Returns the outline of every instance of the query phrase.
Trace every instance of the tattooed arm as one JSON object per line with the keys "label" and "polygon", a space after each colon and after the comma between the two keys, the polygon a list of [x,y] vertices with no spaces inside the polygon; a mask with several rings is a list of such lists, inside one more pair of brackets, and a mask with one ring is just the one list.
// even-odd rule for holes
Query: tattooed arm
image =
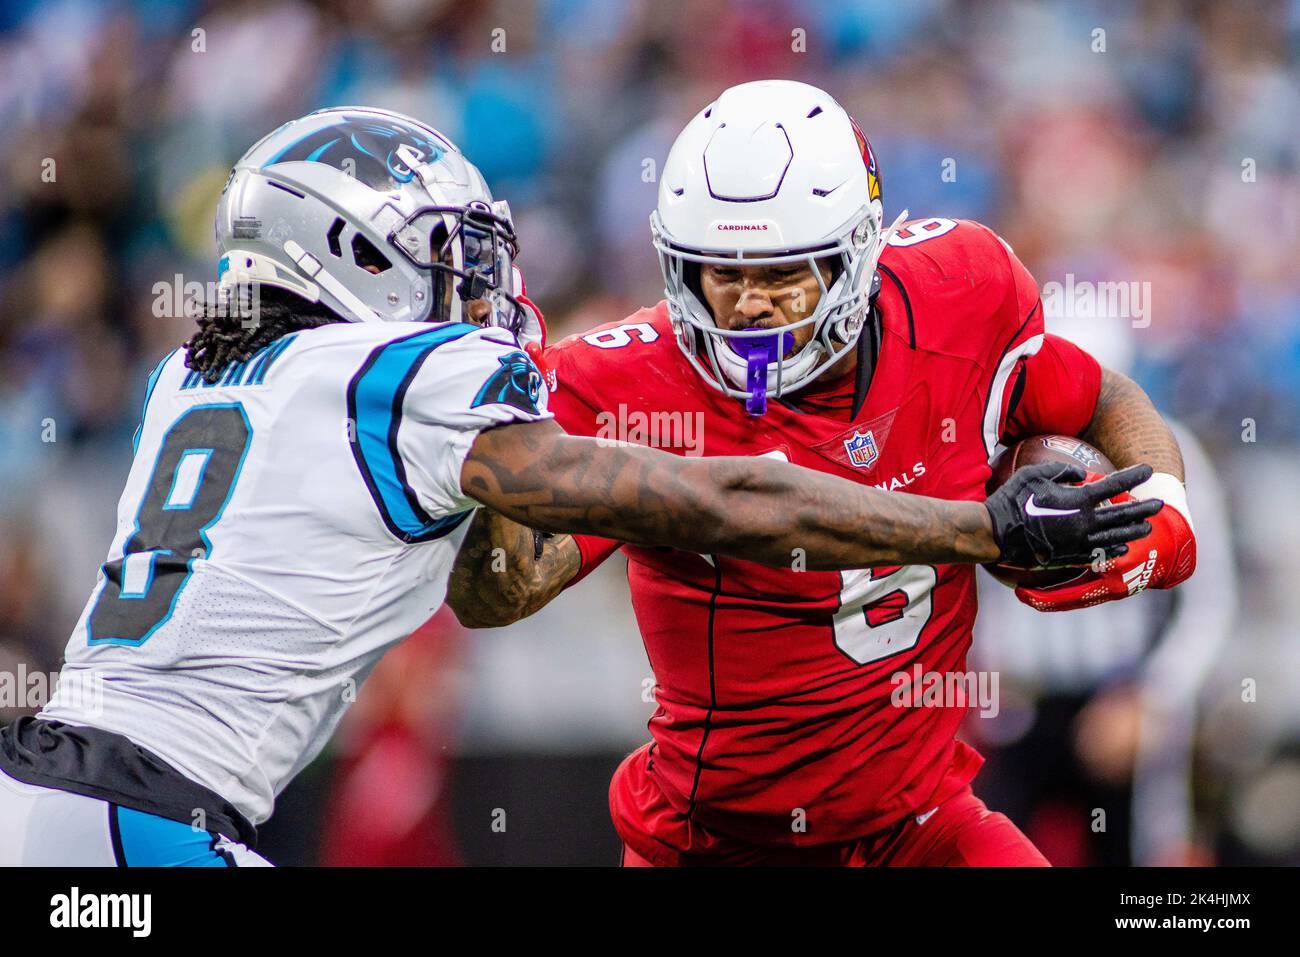
{"label": "tattooed arm", "polygon": [[[890,564],[986,562],[1000,558],[1028,566],[1040,562],[1043,554],[1062,564],[1083,563],[1097,544],[1113,549],[1145,532],[1137,522],[1160,506],[1154,502],[1097,508],[1101,501],[1148,478],[1150,469],[1137,467],[1076,488],[1083,472],[1043,464],[1022,469],[983,503],[894,494],[781,462],[748,457],[683,458],[648,448],[606,445],[594,439],[571,437],[549,421],[505,425],[479,433],[461,469],[463,492],[524,527],[553,532],[587,533],[638,544],[733,556],[775,567],[788,566],[798,554],[812,570],[828,570]],[[1047,509],[1027,510],[1035,495]]]}
{"label": "tattooed arm", "polygon": [[450,578],[447,601],[462,625],[469,628],[500,627],[529,616],[550,602],[579,571],[582,559],[574,539],[568,535],[555,535],[543,539],[541,556],[537,556],[535,532],[489,509],[478,510],[457,556]]}
{"label": "tattooed arm", "polygon": [[1081,437],[1098,448],[1120,469],[1140,462],[1149,464],[1156,473],[1166,473],[1182,480],[1184,476],[1182,456],[1174,435],[1142,388],[1125,375],[1103,367],[1100,392],[1091,422]]}
{"label": "tattooed arm", "polygon": [[593,439],[568,436],[552,421],[505,425],[480,433],[462,467],[461,484],[467,494],[518,523],[541,531],[587,533],[648,546],[669,546],[700,553],[732,555],[776,567],[789,566],[800,548],[812,570],[864,567],[876,564],[989,561],[999,555],[988,512],[979,502],[953,502],[910,495],[894,495],[828,475],[769,460],[740,457],[683,458],[648,448],[607,445]]}

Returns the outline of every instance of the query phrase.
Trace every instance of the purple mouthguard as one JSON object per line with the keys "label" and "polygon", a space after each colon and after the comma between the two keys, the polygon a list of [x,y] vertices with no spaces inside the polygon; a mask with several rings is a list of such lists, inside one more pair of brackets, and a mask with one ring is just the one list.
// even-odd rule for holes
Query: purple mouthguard
{"label": "purple mouthguard", "polygon": [[[748,394],[746,398],[746,411],[753,416],[762,416],[767,410],[767,373],[769,365],[792,348],[794,343],[793,332],[774,332],[770,335],[730,339],[729,346],[747,360],[746,386]],[[751,327],[745,331],[755,330],[762,327]]]}

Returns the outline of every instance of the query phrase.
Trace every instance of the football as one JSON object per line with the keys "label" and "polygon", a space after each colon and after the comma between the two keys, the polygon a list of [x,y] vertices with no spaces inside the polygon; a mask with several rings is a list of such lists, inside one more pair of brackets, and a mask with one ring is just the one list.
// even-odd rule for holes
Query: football
{"label": "football", "polygon": [[[1114,466],[1102,452],[1079,438],[1053,434],[1027,438],[1003,450],[991,463],[992,474],[986,484],[986,492],[990,494],[1006,482],[1013,472],[1024,466],[1053,462],[1078,466],[1097,475],[1105,475],[1115,471]],[[984,567],[999,581],[1011,587],[1024,586],[1036,588],[1052,588],[1094,573],[1087,569],[1078,567],[1025,569],[996,564],[989,564]]]}

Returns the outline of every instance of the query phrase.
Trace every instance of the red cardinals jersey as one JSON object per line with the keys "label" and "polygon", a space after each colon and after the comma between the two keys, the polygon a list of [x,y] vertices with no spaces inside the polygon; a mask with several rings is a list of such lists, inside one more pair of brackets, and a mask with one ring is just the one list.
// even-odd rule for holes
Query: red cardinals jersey
{"label": "red cardinals jersey", "polygon": [[[632,600],[656,680],[657,711],[650,720],[649,772],[675,811],[709,828],[756,842],[807,845],[858,838],[935,801],[945,776],[959,787],[973,777],[981,759],[954,740],[966,703],[922,694],[935,679],[964,673],[976,607],[973,565],[912,565],[833,573],[803,570],[796,552],[788,569],[667,549],[626,546]],[[1099,387],[1098,365],[1079,350],[1051,337],[1042,376],[1026,360],[1045,346],[1039,296],[1031,276],[996,235],[977,223],[935,219],[911,222],[895,238],[880,261],[883,343],[872,379],[857,417],[817,415],[777,399],[760,418],[703,382],[678,349],[664,303],[555,345],[546,355],[560,382],[551,407],[570,433],[650,444],[683,455],[765,455],[892,492],[983,501],[990,455],[1012,420],[1017,430],[1078,433],[1090,420]],[[583,537],[584,572],[615,550],[617,543]],[[616,826],[630,847],[644,846],[638,823],[616,813]]]}

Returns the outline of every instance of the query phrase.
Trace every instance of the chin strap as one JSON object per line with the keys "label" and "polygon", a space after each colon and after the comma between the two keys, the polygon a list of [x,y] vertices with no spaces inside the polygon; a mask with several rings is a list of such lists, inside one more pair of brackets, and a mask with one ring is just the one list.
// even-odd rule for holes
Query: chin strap
{"label": "chin strap", "polygon": [[[878,251],[876,255],[876,262],[878,262],[883,251],[888,242],[906,220],[910,211],[904,208],[889,227],[882,234],[878,246]],[[873,270],[876,264],[873,263]]]}

